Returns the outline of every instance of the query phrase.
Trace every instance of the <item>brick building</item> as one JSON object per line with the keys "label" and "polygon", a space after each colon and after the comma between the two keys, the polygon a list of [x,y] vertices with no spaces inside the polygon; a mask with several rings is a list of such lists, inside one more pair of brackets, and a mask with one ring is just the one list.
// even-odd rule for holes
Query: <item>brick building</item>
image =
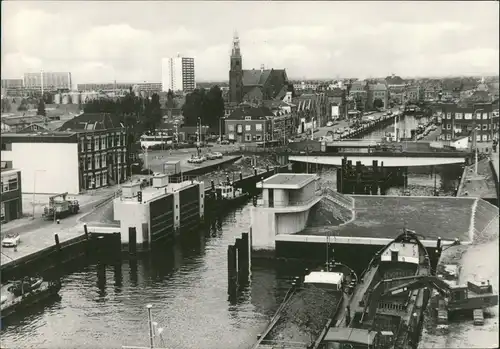
{"label": "brick building", "polygon": [[1,184],[2,188],[1,195],[1,222],[5,223],[22,217],[22,199],[21,178],[21,174],[20,170],[9,168],[3,168],[4,162],[2,162],[1,177]]}
{"label": "brick building", "polygon": [[260,142],[265,140],[269,141],[272,140],[272,121],[274,114],[270,108],[262,106],[258,107],[243,106],[234,110],[225,120],[225,134],[230,141],[235,141],[239,143]]}
{"label": "brick building", "polygon": [[[454,140],[468,135],[471,141],[483,142],[487,142],[492,140],[495,134],[494,126],[493,121],[493,108],[492,103],[470,104],[460,105],[449,103],[442,105],[442,119],[443,117],[442,133],[441,137],[445,140]],[[472,132],[476,127],[478,128],[476,133]],[[476,139],[471,139],[475,133]]]}

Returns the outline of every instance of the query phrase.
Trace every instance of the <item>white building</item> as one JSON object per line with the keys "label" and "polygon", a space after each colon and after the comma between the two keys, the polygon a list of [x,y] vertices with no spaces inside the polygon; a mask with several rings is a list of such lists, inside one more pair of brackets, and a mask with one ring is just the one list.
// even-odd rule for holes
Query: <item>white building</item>
{"label": "white building", "polygon": [[321,197],[316,195],[317,189],[317,182],[319,178],[316,174],[286,174],[280,173],[257,183],[257,188],[263,189],[262,195],[263,199],[258,200],[255,207],[251,207],[252,247],[254,251],[274,251],[276,238],[279,235],[288,235],[297,233],[303,230],[306,226],[309,215],[310,209],[320,201]]}
{"label": "white building", "polygon": [[72,90],[72,78],[70,72],[37,72],[35,73],[24,73],[24,88],[32,90],[43,90],[41,89],[50,90],[65,89]]}
{"label": "white building", "polygon": [[176,91],[191,92],[196,88],[195,77],[194,58],[182,57],[179,54],[177,57],[169,58],[162,58],[162,92],[168,92],[169,90]]}
{"label": "white building", "polygon": [[14,167],[22,171],[21,184],[22,192],[27,193],[54,194],[67,192],[71,194],[78,194],[80,191],[79,178],[79,163],[78,142],[77,133],[58,132],[47,134],[13,134],[3,135],[1,155],[2,161],[10,162],[9,167]]}

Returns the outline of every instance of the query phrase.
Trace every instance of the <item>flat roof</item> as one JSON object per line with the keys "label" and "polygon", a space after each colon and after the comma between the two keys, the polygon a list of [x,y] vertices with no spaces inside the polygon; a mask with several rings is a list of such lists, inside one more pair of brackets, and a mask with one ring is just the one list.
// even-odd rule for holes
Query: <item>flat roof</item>
{"label": "flat roof", "polygon": [[363,329],[351,328],[338,328],[334,327],[329,329],[325,337],[324,336],[324,341],[331,342],[346,342],[362,344],[373,345],[377,333],[376,332]]}
{"label": "flat roof", "polygon": [[20,172],[20,169],[8,168],[2,168],[1,170],[1,174],[2,176],[11,174]]}
{"label": "flat roof", "polygon": [[2,134],[2,143],[73,143],[77,142],[77,132],[66,132],[50,131],[48,132],[43,132],[21,133],[6,133]]}
{"label": "flat roof", "polygon": [[274,175],[262,181],[257,183],[257,188],[276,189],[300,189],[319,178],[316,174],[309,174],[283,173]]}

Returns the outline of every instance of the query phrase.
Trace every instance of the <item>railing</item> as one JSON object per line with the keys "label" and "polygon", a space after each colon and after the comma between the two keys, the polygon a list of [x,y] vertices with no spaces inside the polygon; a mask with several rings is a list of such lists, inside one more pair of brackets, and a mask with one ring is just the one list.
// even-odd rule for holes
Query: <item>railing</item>
{"label": "railing", "polygon": [[341,204],[345,205],[348,209],[353,209],[354,205],[354,199],[351,197],[339,193],[328,187],[326,187],[322,189],[322,194],[330,197]]}
{"label": "railing", "polygon": [[169,178],[169,183],[181,183],[185,181],[199,181],[199,176],[193,175],[170,175]]}
{"label": "railing", "polygon": [[[261,199],[257,200],[256,207],[274,208],[289,207],[305,206],[308,205],[316,200],[320,199],[319,198],[318,196],[315,196],[311,198],[306,200],[300,201],[273,201],[265,200]],[[269,204],[272,203],[272,205]]]}
{"label": "railing", "polygon": [[291,348],[289,349],[296,348],[300,348],[307,349],[308,347],[307,343],[299,342],[282,341],[274,340],[266,340],[259,343],[263,346],[272,346],[272,348]]}

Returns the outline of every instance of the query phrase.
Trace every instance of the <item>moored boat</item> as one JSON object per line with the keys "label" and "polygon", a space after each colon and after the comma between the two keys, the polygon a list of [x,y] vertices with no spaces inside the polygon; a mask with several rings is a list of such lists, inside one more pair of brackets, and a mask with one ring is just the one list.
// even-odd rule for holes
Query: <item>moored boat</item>
{"label": "moored boat", "polygon": [[318,348],[323,338],[331,324],[338,322],[337,315],[340,309],[344,308],[348,303],[352,294],[352,290],[357,282],[357,277],[353,270],[341,263],[332,262],[327,264],[326,271],[321,270],[308,273],[302,278],[296,277],[279,308],[253,347],[254,349],[273,348]]}
{"label": "moored boat", "polygon": [[1,286],[1,319],[5,318],[14,313],[31,305],[39,302],[52,296],[57,295],[61,287],[60,281],[46,281],[41,278],[27,277],[21,280],[10,282]]}
{"label": "moored boat", "polygon": [[215,190],[216,198],[224,202],[224,204],[233,205],[237,205],[244,202],[249,199],[249,194],[245,192],[240,188],[235,188],[231,182],[227,181],[215,186]]}
{"label": "moored boat", "polygon": [[426,277],[431,275],[431,265],[428,253],[415,232],[405,229],[404,232],[379,251],[374,257],[361,277],[359,282],[355,289],[349,305],[344,311],[344,316],[336,328],[331,328],[324,339],[323,346],[329,349],[341,349],[345,348],[354,349],[404,349],[416,347],[421,329],[420,325],[423,317],[423,313],[429,299],[430,291],[426,288],[404,288],[388,294],[384,291],[395,289],[400,285],[405,284],[409,279]]}

